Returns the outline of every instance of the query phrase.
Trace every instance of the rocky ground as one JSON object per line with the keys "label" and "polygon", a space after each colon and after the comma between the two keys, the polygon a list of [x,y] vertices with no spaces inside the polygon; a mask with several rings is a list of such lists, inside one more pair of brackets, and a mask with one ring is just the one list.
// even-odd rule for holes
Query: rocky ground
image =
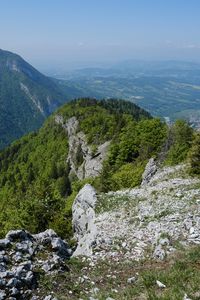
{"label": "rocky ground", "polygon": [[94,249],[94,258],[111,258],[117,261],[123,259],[130,259],[137,260],[143,258],[152,257],[162,260],[169,254],[175,251],[180,245],[184,246],[188,246],[192,244],[200,244],[200,180],[188,177],[185,172],[187,166],[181,165],[181,166],[165,168],[159,171],[151,178],[149,182],[136,189],[113,192],[99,196],[96,209],[97,245]]}

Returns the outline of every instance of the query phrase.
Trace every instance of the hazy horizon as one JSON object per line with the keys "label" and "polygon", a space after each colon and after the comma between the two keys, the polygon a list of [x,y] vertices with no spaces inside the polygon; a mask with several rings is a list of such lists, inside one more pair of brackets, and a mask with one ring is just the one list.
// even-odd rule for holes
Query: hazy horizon
{"label": "hazy horizon", "polygon": [[72,1],[64,0],[42,0],[18,1],[2,0],[0,15],[0,48],[17,53],[40,70],[50,68],[67,68],[71,69],[96,66],[103,66],[131,59],[136,60],[159,61],[176,60],[200,62],[200,43],[199,34],[200,20],[199,16],[200,2],[196,0],[185,1],[179,0],[169,0],[165,2],[158,0],[126,0],[122,1],[118,0],[102,0],[98,2],[93,0],[76,0]]}

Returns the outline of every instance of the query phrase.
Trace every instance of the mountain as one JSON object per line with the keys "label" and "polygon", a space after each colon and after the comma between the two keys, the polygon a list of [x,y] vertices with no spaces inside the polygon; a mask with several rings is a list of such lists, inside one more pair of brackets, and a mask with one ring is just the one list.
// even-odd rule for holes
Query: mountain
{"label": "mountain", "polygon": [[[70,224],[69,210],[71,203],[70,197],[74,197],[74,193],[85,180],[92,180],[98,176],[99,184],[105,191],[111,187],[115,189],[121,186],[129,184],[133,186],[140,182],[145,160],[158,151],[166,132],[165,124],[156,119],[152,119],[148,113],[134,104],[124,101],[120,101],[115,99],[107,101],[98,101],[94,99],[80,99],[65,105],[48,118],[44,125],[38,132],[29,134],[17,141],[0,153],[0,212],[0,222],[1,232],[9,228],[15,228],[23,226],[33,232],[47,228],[51,223],[63,230],[62,235],[69,235],[70,231],[68,224]],[[103,162],[108,158],[108,152],[110,157],[109,162],[109,173],[106,167],[103,172]],[[15,210],[15,218],[12,217],[12,209]],[[130,177],[126,184],[124,179]],[[30,211],[33,217],[30,222]],[[60,222],[66,224],[61,227]]]}
{"label": "mountain", "polygon": [[17,138],[40,127],[46,117],[50,114],[60,105],[66,101],[66,98],[54,81],[40,73],[18,55],[4,50],[0,50],[0,127],[0,148],[4,147]]}
{"label": "mountain", "polygon": [[[170,128],[158,118],[153,118],[150,114],[133,103],[116,99],[100,100],[86,98],[72,101],[61,107],[47,119],[39,131],[28,134],[0,152],[0,235],[5,239],[0,239],[1,261],[1,286],[0,295],[3,300],[17,294],[17,299],[80,299],[96,298],[101,299],[161,299],[190,299],[186,296],[195,295],[194,299],[199,299],[199,236],[200,232],[199,219],[199,204],[200,180],[197,176],[200,172],[200,134],[191,129],[185,121],[178,121]],[[185,286],[186,279],[189,284]]]}
{"label": "mountain", "polygon": [[130,102],[113,99],[100,101],[87,98],[70,102],[57,110],[45,123],[39,131],[26,136],[17,141],[0,153],[0,234],[4,234],[7,229],[18,228],[22,227],[34,232],[42,231],[49,227],[56,229],[61,236],[71,236],[71,206],[76,193],[86,182],[93,183],[97,189],[103,192],[133,187],[141,183],[142,175],[147,161],[152,157],[158,157],[160,161],[165,161],[170,164],[176,164],[182,162],[187,156],[188,149],[190,148],[193,132],[184,121],[177,122],[169,131],[166,124],[159,119],[153,118],[147,112]]}

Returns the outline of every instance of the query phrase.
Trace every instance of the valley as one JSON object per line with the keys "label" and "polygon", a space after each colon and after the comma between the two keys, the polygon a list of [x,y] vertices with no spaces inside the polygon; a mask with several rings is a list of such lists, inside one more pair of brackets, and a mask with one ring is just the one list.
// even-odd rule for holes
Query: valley
{"label": "valley", "polygon": [[131,61],[126,63],[126,62],[106,68],[91,68],[79,70],[72,72],[65,72],[56,74],[56,78],[62,78],[59,83],[63,90],[70,88],[76,88],[79,96],[90,96],[98,98],[111,98],[126,99],[137,104],[145,109],[155,116],[166,118],[171,122],[179,118],[183,118],[187,120],[194,126],[198,128],[200,119],[200,65],[194,63],[178,62],[174,61],[170,62],[145,62]]}

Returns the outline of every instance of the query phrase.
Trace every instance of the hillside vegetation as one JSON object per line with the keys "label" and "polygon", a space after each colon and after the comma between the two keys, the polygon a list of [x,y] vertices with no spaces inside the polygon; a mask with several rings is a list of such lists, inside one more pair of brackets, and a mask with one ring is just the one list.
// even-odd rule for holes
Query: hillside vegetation
{"label": "hillside vegetation", "polygon": [[0,105],[1,109],[0,114],[0,149],[4,147],[21,136],[39,128],[42,124],[47,116],[51,114],[56,108],[66,101],[66,98],[54,81],[40,73],[18,55],[4,50],[0,50]]}
{"label": "hillside vegetation", "polygon": [[[44,126],[37,133],[32,133],[22,138],[0,153],[0,234],[4,235],[9,229],[24,228],[34,233],[50,227],[54,229],[63,237],[71,237],[71,207],[74,198],[79,189],[87,182],[91,183],[100,191],[106,191],[137,186],[141,181],[141,176],[147,161],[152,157],[159,158],[161,152],[165,163],[172,164],[185,160],[191,145],[193,133],[185,122],[178,122],[169,130],[165,123],[151,117],[147,112],[135,105],[125,101],[117,100],[98,101],[94,99],[79,99],[63,106],[45,122]],[[67,134],[61,125],[57,124],[55,120],[56,115],[62,116],[65,121],[74,116],[79,120],[79,130],[84,132],[90,145],[95,153],[97,146],[107,141],[111,141],[108,157],[104,162],[103,170],[97,178],[88,178],[81,181],[75,177],[69,176],[70,166],[66,161],[69,147]]]}

